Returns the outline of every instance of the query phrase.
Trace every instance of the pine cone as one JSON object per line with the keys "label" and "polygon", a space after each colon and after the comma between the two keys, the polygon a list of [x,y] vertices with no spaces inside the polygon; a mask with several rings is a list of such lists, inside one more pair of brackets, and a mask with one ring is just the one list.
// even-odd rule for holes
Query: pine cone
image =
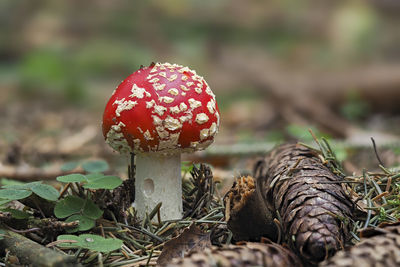
{"label": "pine cone", "polygon": [[169,267],[177,267],[181,266],[188,267],[197,267],[220,266],[228,267],[239,266],[247,267],[254,266],[284,266],[291,267],[289,266],[301,267],[302,265],[296,255],[284,247],[274,243],[267,241],[267,243],[256,243],[244,242],[239,245],[230,245],[226,247],[215,247],[201,251],[191,253],[184,258],[178,259],[174,259],[171,264],[166,265]]}
{"label": "pine cone", "polygon": [[378,266],[386,266],[391,267],[400,266],[400,222],[392,224],[384,224],[377,228],[367,229],[361,233],[362,241],[357,244],[346,251],[340,251],[335,256],[321,264],[320,266],[327,267],[331,267],[335,266],[342,267],[363,266],[367,267]]}
{"label": "pine cone", "polygon": [[255,176],[260,184],[267,207],[281,217],[281,222],[285,240],[289,245],[305,262],[315,264],[335,254],[336,251],[342,249],[348,238],[349,227],[348,222],[352,215],[352,203],[341,184],[342,178],[335,175],[323,164],[317,154],[305,146],[290,144],[281,146],[275,149],[264,159],[259,161],[255,167]]}

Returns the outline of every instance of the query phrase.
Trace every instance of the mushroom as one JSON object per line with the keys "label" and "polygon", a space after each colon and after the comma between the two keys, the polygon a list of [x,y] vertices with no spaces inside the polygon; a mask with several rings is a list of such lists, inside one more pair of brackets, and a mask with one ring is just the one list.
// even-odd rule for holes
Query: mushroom
{"label": "mushroom", "polygon": [[135,153],[136,159],[135,194],[134,205],[140,218],[144,218],[158,203],[162,202],[160,213],[163,220],[181,219],[182,215],[182,187],[180,158],[183,152],[189,153],[206,148],[212,143],[219,127],[220,121],[220,116],[215,96],[205,80],[194,71],[180,65],[167,63],[156,63],[147,67],[143,67],[126,78],[114,91],[106,106],[103,117],[103,133],[107,143],[115,150],[123,154]]}

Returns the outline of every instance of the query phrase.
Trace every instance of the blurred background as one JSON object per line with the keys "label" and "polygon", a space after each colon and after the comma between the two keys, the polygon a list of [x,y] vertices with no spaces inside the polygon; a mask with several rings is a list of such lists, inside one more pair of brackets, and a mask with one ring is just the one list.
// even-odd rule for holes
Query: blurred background
{"label": "blurred background", "polygon": [[155,62],[170,62],[189,66],[205,77],[216,95],[222,115],[222,126],[214,144],[206,151],[185,159],[212,163],[215,167],[217,176],[234,176],[249,169],[254,158],[280,142],[298,140],[305,142],[313,141],[308,129],[331,140],[339,158],[344,161],[347,171],[352,172],[378,164],[372,149],[370,137],[374,137],[380,149],[381,157],[389,167],[399,163],[400,110],[400,2],[393,0],[303,0],[240,1],[236,0],[166,0],[130,1],[114,0],[62,1],[40,0],[1,0],[0,8],[0,176],[12,178],[25,177],[37,178],[52,177],[66,161],[100,158],[110,162],[113,170],[126,178],[125,168],[128,160],[107,147],[101,134],[101,122],[103,109],[114,88],[127,76],[142,66]]}

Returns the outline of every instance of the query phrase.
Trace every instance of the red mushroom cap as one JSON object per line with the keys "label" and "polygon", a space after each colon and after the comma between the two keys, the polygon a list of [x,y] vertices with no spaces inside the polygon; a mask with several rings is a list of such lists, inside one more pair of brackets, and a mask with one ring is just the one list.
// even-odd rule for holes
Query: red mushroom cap
{"label": "red mushroom cap", "polygon": [[103,133],[107,143],[114,149],[122,153],[159,152],[167,153],[182,152],[189,152],[203,149],[212,143],[220,125],[220,116],[215,96],[204,79],[188,68],[179,65],[166,63],[158,63],[140,69],[129,76],[119,85],[112,95],[106,106],[103,117]]}

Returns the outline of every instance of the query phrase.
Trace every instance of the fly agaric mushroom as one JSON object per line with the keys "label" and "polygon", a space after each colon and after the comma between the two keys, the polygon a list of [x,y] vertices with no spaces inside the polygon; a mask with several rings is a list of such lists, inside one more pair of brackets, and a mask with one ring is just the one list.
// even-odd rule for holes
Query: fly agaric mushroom
{"label": "fly agaric mushroom", "polygon": [[124,154],[133,152],[136,156],[135,197],[134,203],[139,216],[142,218],[154,208],[158,203],[163,202],[160,212],[163,220],[182,218],[182,189],[180,155],[184,152],[191,152],[204,149],[212,143],[220,125],[220,116],[215,96],[204,79],[188,68],[179,65],[166,63],[158,63],[140,69],[129,76],[119,85],[112,95],[106,106],[103,117],[103,133],[107,143],[115,150]]}

